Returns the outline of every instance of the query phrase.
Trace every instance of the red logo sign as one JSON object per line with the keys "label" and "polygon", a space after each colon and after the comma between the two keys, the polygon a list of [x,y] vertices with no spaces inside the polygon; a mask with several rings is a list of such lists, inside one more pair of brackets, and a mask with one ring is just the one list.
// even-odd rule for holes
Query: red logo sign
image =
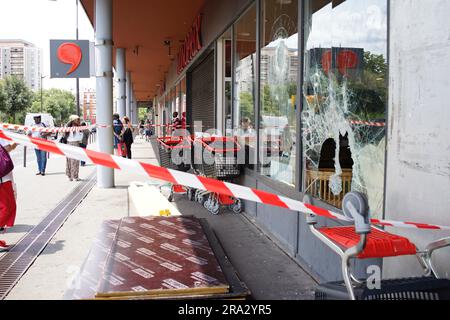
{"label": "red logo sign", "polygon": [[340,52],[337,58],[337,63],[339,71],[342,75],[347,76],[348,76],[348,69],[353,69],[357,67],[359,61],[358,56],[354,51],[348,50],[342,50],[344,51]]}
{"label": "red logo sign", "polygon": [[[351,50],[341,50],[337,55],[336,60],[337,68],[342,76],[349,76],[348,71],[349,69],[353,69],[357,67],[359,63],[359,59],[357,54]],[[331,50],[326,50],[322,56],[322,67],[325,73],[328,74],[333,66],[333,55]]]}
{"label": "red logo sign", "polygon": [[83,54],[81,49],[77,44],[73,43],[64,43],[58,48],[57,52],[57,56],[60,61],[65,64],[70,64],[71,66],[67,73],[67,75],[69,75],[76,71],[78,67],[79,67],[82,60]]}
{"label": "red logo sign", "polygon": [[184,69],[192,60],[201,49],[202,48],[201,33],[201,27],[202,17],[200,14],[196,19],[193,26],[191,30],[188,34],[178,56],[178,68],[177,70],[180,74]]}

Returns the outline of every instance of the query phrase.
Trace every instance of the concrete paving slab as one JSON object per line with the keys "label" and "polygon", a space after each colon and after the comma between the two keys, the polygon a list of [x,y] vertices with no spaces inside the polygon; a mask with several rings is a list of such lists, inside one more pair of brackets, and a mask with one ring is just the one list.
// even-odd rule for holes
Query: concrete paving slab
{"label": "concrete paving slab", "polygon": [[[128,216],[130,211],[128,188],[131,182],[140,181],[154,184],[158,181],[116,170],[115,176],[117,188],[113,189],[102,189],[94,188],[68,220],[27,273],[9,295],[7,299],[62,299],[65,292],[87,256],[93,240],[100,228],[102,221],[109,219],[118,219]],[[188,201],[186,196],[176,195],[173,205],[184,215],[191,215],[207,219],[241,278],[252,292],[254,299],[313,299],[312,291],[315,284],[314,280],[264,234],[243,214],[238,215],[228,212],[215,216],[208,213],[200,204]],[[150,143],[137,139],[132,149],[136,160],[154,164],[158,163]],[[58,182],[63,190],[67,183],[60,175]],[[33,215],[31,206],[29,215]]]}
{"label": "concrete paving slab", "polygon": [[[12,245],[16,243],[32,229],[77,186],[81,182],[74,182],[70,183],[65,175],[65,169],[66,159],[61,156],[51,155],[47,165],[47,175],[44,177],[35,175],[37,171],[37,164],[31,161],[25,169],[21,160],[17,152],[23,152],[20,148],[13,157],[15,164],[14,175],[14,179],[17,186],[17,209],[16,222],[14,227],[0,234],[0,239],[5,240],[8,244]],[[88,177],[95,169],[94,165],[89,167],[84,167],[80,169],[80,179]],[[30,156],[30,151],[28,150],[28,159]],[[4,254],[5,253],[0,253],[0,257]]]}

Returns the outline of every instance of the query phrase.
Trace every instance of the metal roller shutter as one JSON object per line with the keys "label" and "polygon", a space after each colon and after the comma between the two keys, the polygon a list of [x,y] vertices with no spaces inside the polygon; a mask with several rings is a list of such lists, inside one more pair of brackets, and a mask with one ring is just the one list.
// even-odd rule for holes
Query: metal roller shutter
{"label": "metal roller shutter", "polygon": [[203,131],[215,128],[215,92],[214,61],[214,52],[211,52],[204,60],[201,64],[192,71],[191,77],[191,88],[192,124],[196,121],[202,121],[203,125]]}

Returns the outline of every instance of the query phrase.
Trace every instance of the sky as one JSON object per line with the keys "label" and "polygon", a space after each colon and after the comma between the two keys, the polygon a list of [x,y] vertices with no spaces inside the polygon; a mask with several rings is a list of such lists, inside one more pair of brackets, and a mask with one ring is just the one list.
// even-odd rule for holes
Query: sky
{"label": "sky", "polygon": [[[387,0],[348,0],[332,10],[331,3],[315,13],[312,18],[311,32],[308,38],[307,45],[308,49],[319,47],[351,47],[362,48],[373,53],[386,55],[387,47]],[[286,40],[286,45],[292,49],[298,49],[298,34],[294,34]],[[274,40],[267,47],[275,47],[279,45],[280,40]]]}
{"label": "sky", "polygon": [[318,47],[351,47],[362,48],[373,53],[386,55],[387,51],[387,0],[349,0],[332,9],[331,4],[326,6],[314,14],[312,20],[312,29],[308,39],[307,45],[308,49]]}
{"label": "sky", "polygon": [[[69,90],[75,92],[76,83],[75,79],[50,79],[50,55],[49,51],[50,39],[65,39],[70,40],[76,38],[76,0],[0,0],[0,12],[2,12],[0,22],[0,39],[22,39],[32,43],[43,50],[43,76],[47,76],[43,81],[43,89],[58,88]],[[94,41],[94,31],[80,3],[79,8],[79,39]],[[80,91],[91,88],[95,88],[95,78],[89,79],[80,79]]]}

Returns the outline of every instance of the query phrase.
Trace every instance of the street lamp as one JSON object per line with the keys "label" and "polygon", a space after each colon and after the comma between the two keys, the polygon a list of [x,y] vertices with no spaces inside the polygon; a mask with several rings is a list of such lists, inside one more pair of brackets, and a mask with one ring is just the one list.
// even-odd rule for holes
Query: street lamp
{"label": "street lamp", "polygon": [[48,76],[41,76],[43,75],[40,76],[41,80],[40,86],[41,102],[41,113],[43,113],[43,79],[47,77]]}
{"label": "street lamp", "polygon": [[[81,115],[80,104],[79,84],[79,78],[76,78],[76,97],[77,111],[77,115],[80,116]],[[79,40],[79,19],[78,15],[79,9],[79,0],[75,0],[76,2],[76,40]],[[55,2],[59,0],[48,0]]]}

